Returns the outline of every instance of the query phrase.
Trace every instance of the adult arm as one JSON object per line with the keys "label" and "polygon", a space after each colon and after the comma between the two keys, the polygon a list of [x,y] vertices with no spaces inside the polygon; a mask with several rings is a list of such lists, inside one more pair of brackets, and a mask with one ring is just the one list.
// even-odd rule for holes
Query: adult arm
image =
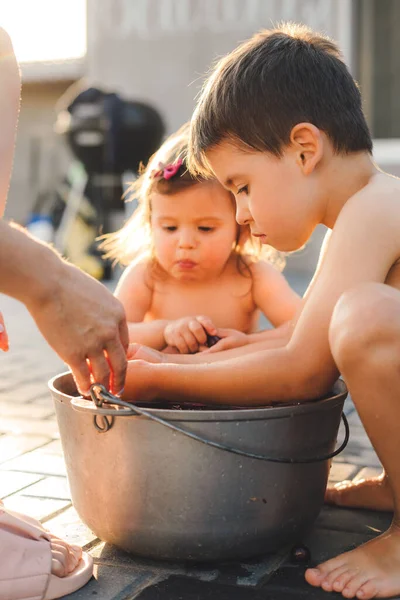
{"label": "adult arm", "polygon": [[48,246],[36,241],[20,228],[0,220],[0,291],[21,301],[26,305],[43,335],[51,346],[66,363],[70,366],[79,389],[84,394],[88,393],[92,379],[109,387],[116,393],[120,392],[124,385],[126,370],[126,351],[129,343],[126,322],[123,308],[119,301],[100,283],[70,264],[64,261]]}
{"label": "adult arm", "polygon": [[3,215],[9,186],[13,160],[13,151],[15,143],[17,125],[20,100],[20,85],[21,87],[19,68],[13,50],[11,41],[7,33],[0,27],[0,122],[1,126],[0,143],[0,217]]}

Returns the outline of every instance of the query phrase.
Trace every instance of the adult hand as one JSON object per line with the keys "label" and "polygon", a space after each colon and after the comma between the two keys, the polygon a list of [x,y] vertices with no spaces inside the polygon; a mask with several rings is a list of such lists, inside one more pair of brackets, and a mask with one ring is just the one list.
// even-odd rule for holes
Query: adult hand
{"label": "adult hand", "polygon": [[127,365],[126,352],[129,344],[128,333],[124,310],[121,303],[100,283],[70,264],[59,261],[60,271],[57,284],[52,286],[46,295],[27,299],[26,304],[44,337],[57,353],[70,366],[79,391],[84,395],[88,395],[91,383],[96,382],[101,383],[114,394],[119,394],[123,391]]}
{"label": "adult hand", "polygon": [[221,338],[219,341],[209,348],[202,350],[202,354],[213,353],[238,347],[249,344],[249,340],[248,335],[244,333],[234,329],[226,328],[218,328],[216,335]]}
{"label": "adult hand", "polygon": [[200,348],[206,346],[207,340],[207,334],[212,335],[216,335],[217,331],[211,319],[205,316],[197,316],[195,317],[185,317],[171,322],[165,327],[164,334],[166,345],[177,348],[180,353],[185,354],[198,352]]}

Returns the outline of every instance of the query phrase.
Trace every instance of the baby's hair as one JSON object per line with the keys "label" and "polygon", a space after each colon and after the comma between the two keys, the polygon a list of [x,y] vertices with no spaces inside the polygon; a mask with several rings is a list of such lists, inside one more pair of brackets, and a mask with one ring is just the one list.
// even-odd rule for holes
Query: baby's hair
{"label": "baby's hair", "polygon": [[[101,247],[106,258],[110,259],[123,265],[127,265],[151,258],[156,263],[153,246],[151,227],[151,197],[153,192],[165,195],[174,194],[197,185],[210,183],[208,179],[191,174],[187,168],[187,157],[189,133],[189,123],[187,123],[165,141],[160,148],[150,159],[146,167],[142,166],[140,176],[133,182],[128,190],[128,199],[137,200],[138,207],[122,228],[114,233],[103,236]],[[248,261],[255,261],[263,258],[274,264],[281,270],[285,263],[282,255],[269,246],[262,246],[257,239],[251,237],[249,229],[238,225],[238,235],[232,250],[238,256],[238,270],[248,271]],[[165,167],[173,167],[173,175],[165,178]]]}
{"label": "baby's hair", "polygon": [[344,63],[337,45],[330,39],[316,33],[304,26],[288,23],[274,30],[264,30],[256,34],[218,62],[206,82],[200,95],[191,125],[188,159],[188,166],[192,172],[206,176],[212,173],[206,157],[206,152],[226,139],[245,150],[266,151],[278,157],[282,155],[283,148],[289,144],[291,130],[297,123],[310,122],[326,133],[336,153],[344,154],[361,151],[372,153],[372,141],[362,110],[360,90]]}

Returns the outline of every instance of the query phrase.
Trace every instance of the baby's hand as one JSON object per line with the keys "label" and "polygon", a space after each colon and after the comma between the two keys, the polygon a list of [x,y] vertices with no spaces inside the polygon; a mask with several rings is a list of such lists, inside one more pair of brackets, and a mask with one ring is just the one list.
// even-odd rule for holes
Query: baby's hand
{"label": "baby's hand", "polygon": [[216,343],[210,347],[201,351],[204,353],[213,353],[238,347],[249,344],[249,339],[247,335],[240,331],[234,329],[222,328],[217,328],[217,336],[221,339]]}
{"label": "baby's hand", "polygon": [[182,354],[195,353],[207,345],[207,334],[214,337],[218,332],[211,320],[205,316],[197,316],[195,317],[186,317],[170,322],[166,327],[164,331],[164,338],[167,346],[175,347]]}
{"label": "baby's hand", "polygon": [[3,318],[2,313],[0,313],[0,349],[4,351],[8,351],[9,349],[8,337]]}

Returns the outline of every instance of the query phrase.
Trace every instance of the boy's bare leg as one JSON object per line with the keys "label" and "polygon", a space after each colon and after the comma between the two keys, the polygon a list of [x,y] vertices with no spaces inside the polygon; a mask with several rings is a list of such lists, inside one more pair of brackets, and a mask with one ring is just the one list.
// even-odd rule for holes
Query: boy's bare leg
{"label": "boy's bare leg", "polygon": [[330,333],[331,349],[336,362],[346,381],[362,421],[374,447],[385,469],[387,480],[384,494],[381,482],[376,479],[367,484],[347,488],[349,504],[359,506],[370,502],[378,508],[393,499],[394,516],[392,524],[387,532],[352,551],[345,553],[306,572],[306,581],[315,586],[321,586],[324,590],[341,592],[346,599],[356,597],[363,600],[375,597],[388,597],[400,594],[400,463],[399,459],[400,443],[399,427],[400,419],[400,292],[385,285],[371,283],[360,286],[342,297],[333,314]]}

